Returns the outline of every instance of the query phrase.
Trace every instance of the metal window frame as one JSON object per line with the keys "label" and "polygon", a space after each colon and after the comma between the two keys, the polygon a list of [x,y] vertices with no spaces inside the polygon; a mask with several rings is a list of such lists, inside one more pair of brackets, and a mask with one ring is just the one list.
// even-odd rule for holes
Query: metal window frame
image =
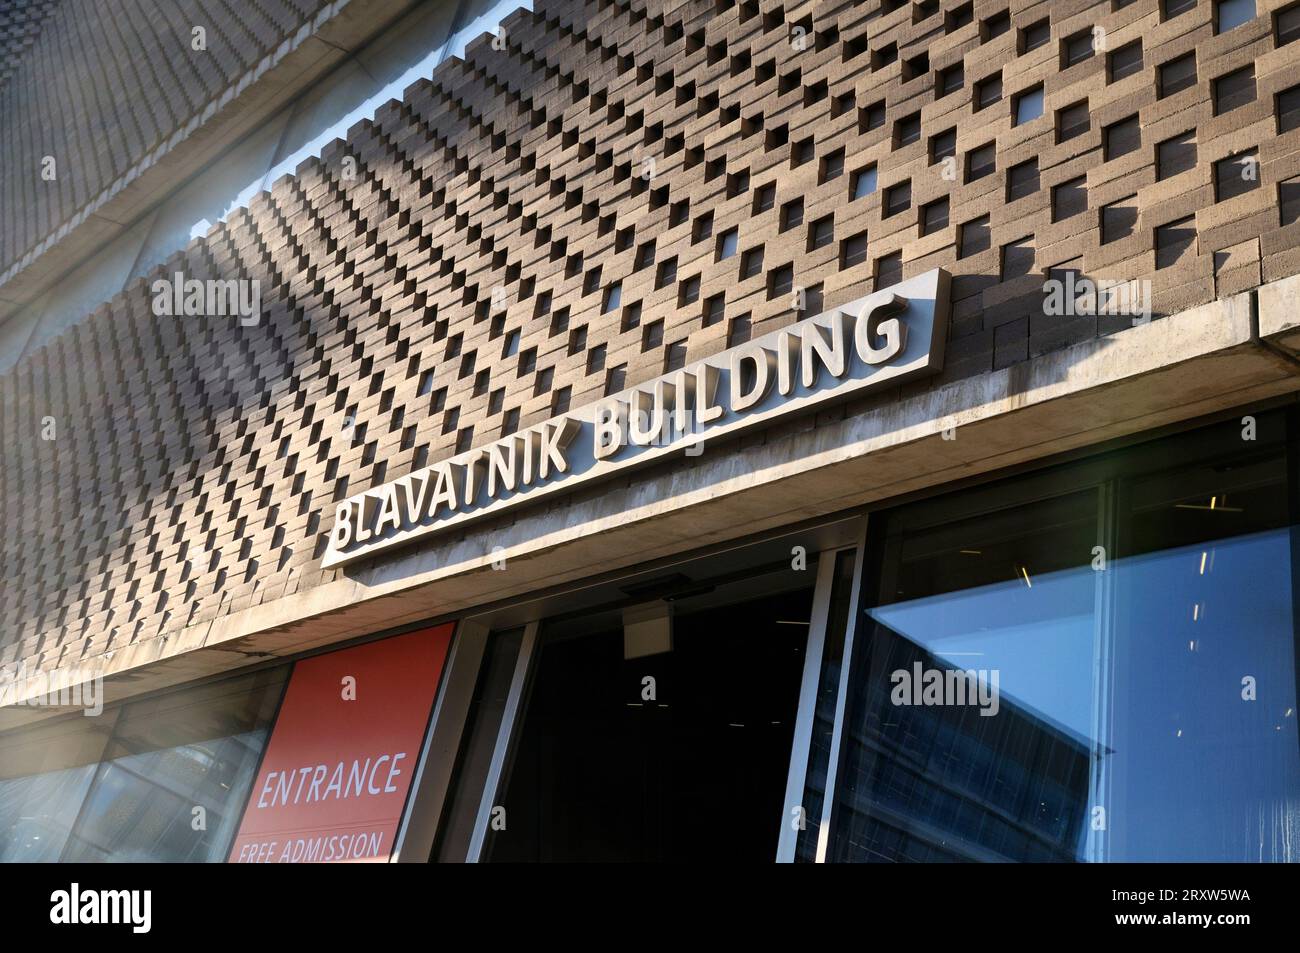
{"label": "metal window frame", "polygon": [[[1094,627],[1092,685],[1093,714],[1090,777],[1091,810],[1109,810],[1111,799],[1111,761],[1101,755],[1111,731],[1114,680],[1113,665],[1116,628],[1116,580],[1109,561],[1118,555],[1118,479],[1110,479],[1098,485],[1098,541],[1106,571],[1094,572]],[[1108,824],[1099,829],[1090,820],[1084,856],[1088,862],[1103,862],[1108,860],[1110,850]]]}
{"label": "metal window frame", "polygon": [[400,824],[390,862],[425,863],[430,858],[453,779],[458,753],[467,724],[468,715],[489,635],[487,626],[470,618],[457,624],[443,674],[442,683],[431,717],[412,782],[410,799]]}
{"label": "metal window frame", "polygon": [[[776,858],[777,863],[793,863],[800,829],[794,823],[796,810],[802,810],[817,702],[820,688],[822,665],[835,577],[835,566],[838,555],[846,551],[854,551],[855,559],[845,637],[845,660],[850,647],[861,583],[867,526],[865,517],[854,546],[830,548],[819,552],[810,629],[807,645],[784,801]],[[833,740],[833,748],[828,766],[828,783],[823,802],[823,824],[828,814],[831,795],[830,785],[836,753]],[[837,733],[842,720],[843,690],[846,672],[842,670],[838,690],[835,723]]]}
{"label": "metal window frame", "polygon": [[[420,863],[429,857],[444,819],[443,815],[454,779],[456,755],[467,727],[468,711],[490,638],[503,626],[512,628],[521,623],[501,617],[499,608],[460,620],[445,679],[446,690],[438,699],[413,787],[417,791],[404,818],[393,860]],[[802,677],[798,714],[787,779],[787,796],[801,799],[811,739],[822,654],[834,580],[835,556],[849,549],[856,553],[851,606],[856,608],[865,538],[865,517],[841,516],[825,525],[856,519],[862,521],[850,538],[856,537],[856,543],[816,549],[818,563],[809,638]],[[477,863],[484,859],[493,811],[508,779],[538,655],[541,625],[548,614],[540,603],[537,617],[523,623],[524,633],[494,745],[490,767],[480,798],[474,830],[464,861]],[[717,553],[706,552],[671,560],[677,565],[704,560]],[[777,850],[793,857],[794,839]],[[792,835],[798,833],[787,824],[782,827]],[[641,570],[635,568],[626,575],[637,576]],[[791,535],[780,530],[773,537]],[[721,549],[744,548],[732,544]]]}
{"label": "metal window frame", "polygon": [[829,610],[834,561],[832,552],[820,554],[797,712],[791,749],[776,858],[777,862],[789,862],[793,860],[798,829],[792,822],[795,811],[802,809],[807,763],[810,749],[816,702]]}
{"label": "metal window frame", "polygon": [[843,740],[845,709],[858,621],[860,600],[864,582],[866,543],[870,530],[870,519],[868,515],[858,543],[855,566],[844,640],[843,661],[838,684],[830,754],[828,759],[826,781],[815,856],[815,863],[825,863]]}
{"label": "metal window frame", "polygon": [[524,706],[525,698],[531,679],[538,641],[540,621],[535,620],[526,624],[505,708],[502,715],[491,763],[481,798],[475,827],[465,860],[477,864],[482,858],[484,845],[503,780],[508,776],[510,764],[516,751],[515,742],[517,731],[522,722],[519,716]]}

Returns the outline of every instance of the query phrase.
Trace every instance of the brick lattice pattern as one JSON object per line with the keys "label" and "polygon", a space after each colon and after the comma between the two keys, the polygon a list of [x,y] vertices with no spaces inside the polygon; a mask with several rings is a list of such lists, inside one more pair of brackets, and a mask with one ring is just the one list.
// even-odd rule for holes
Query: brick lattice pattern
{"label": "brick lattice pattern", "polygon": [[15,72],[24,54],[35,42],[45,22],[57,7],[58,0],[0,0],[0,87],[4,86]]}
{"label": "brick lattice pattern", "polygon": [[[1300,271],[1299,43],[1290,43],[1289,14],[1261,8],[1251,22],[1218,34],[1213,2],[1103,2],[741,3],[545,0],[507,19],[502,50],[483,39],[408,92],[152,275],[259,278],[265,317],[253,328],[229,318],[155,318],[142,280],[0,379],[0,659],[64,665],[334,579],[318,567],[335,500],[797,319],[791,292],[801,287],[814,311],[938,265],[954,272],[954,315],[943,383],[997,369],[1126,326],[1127,317],[1045,317],[1041,301],[1044,274],[1071,268],[1095,277],[1151,279],[1156,313],[1169,313]],[[1254,177],[1231,176],[1247,154],[1258,160]],[[45,417],[57,425],[57,439],[40,438]]]}

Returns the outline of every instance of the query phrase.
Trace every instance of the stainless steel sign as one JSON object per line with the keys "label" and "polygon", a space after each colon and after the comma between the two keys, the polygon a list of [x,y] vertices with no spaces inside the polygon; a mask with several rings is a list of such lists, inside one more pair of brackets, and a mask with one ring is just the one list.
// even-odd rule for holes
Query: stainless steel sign
{"label": "stainless steel sign", "polygon": [[856,394],[938,371],[942,365],[948,317],[949,274],[938,268],[580,408],[354,496],[339,504],[322,567],[330,568],[575,487],[592,480],[676,454],[698,455],[704,441],[719,438]]}

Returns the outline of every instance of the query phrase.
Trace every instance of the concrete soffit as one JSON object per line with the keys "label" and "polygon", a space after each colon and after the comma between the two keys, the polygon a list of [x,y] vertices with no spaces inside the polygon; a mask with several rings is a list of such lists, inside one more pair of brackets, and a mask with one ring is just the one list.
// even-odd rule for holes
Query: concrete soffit
{"label": "concrete soffit", "polygon": [[[450,533],[388,557],[363,561],[334,581],[80,660],[71,682],[102,675],[108,702],[434,617],[454,617],[482,606],[693,549],[717,544],[1240,406],[1300,391],[1300,280],[1299,275],[974,378],[928,389],[905,390],[897,399],[848,405],[842,419],[805,419],[769,432],[766,440],[718,446],[628,479],[615,479],[464,534]],[[13,706],[0,710],[0,728],[42,718],[49,710]],[[504,554],[507,571],[494,571],[492,561]]]}

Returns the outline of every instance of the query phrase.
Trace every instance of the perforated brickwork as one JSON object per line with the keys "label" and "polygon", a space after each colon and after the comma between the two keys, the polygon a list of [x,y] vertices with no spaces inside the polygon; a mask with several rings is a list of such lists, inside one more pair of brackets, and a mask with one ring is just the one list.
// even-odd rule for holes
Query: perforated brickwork
{"label": "perforated brickwork", "polygon": [[1047,316],[1041,304],[1045,274],[1150,280],[1157,316],[1300,271],[1299,43],[1290,43],[1289,15],[1268,12],[1218,35],[1214,3],[1106,2],[743,3],[538,1],[536,11],[513,14],[495,46],[485,38],[421,83],[151,276],[252,277],[262,282],[262,321],[246,328],[235,318],[155,317],[148,282],[138,283],[0,379],[0,662],[26,657],[60,665],[319,584],[335,574],[318,569],[335,500],[794,320],[800,288],[810,313],[940,265],[955,274],[953,322],[942,385],[1128,326],[1128,316]]}

